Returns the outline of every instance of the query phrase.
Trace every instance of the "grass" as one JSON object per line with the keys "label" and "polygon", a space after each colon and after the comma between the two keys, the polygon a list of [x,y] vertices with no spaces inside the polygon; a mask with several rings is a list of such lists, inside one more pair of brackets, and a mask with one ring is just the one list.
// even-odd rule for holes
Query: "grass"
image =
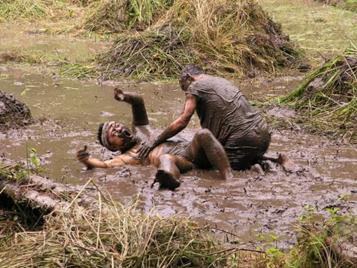
{"label": "grass", "polygon": [[0,267],[23,267],[31,264],[31,267],[51,267],[55,266],[72,267],[174,267],[180,266],[215,267],[219,265],[224,252],[217,242],[207,235],[207,230],[186,219],[170,218],[163,218],[152,215],[144,215],[138,212],[135,205],[126,208],[112,201],[106,200],[101,194],[98,198],[98,207],[91,209],[85,209],[74,203],[68,210],[56,212],[48,216],[41,231],[24,232],[18,232],[0,252]]}
{"label": "grass", "polygon": [[118,0],[110,1],[95,1],[88,7],[89,11],[86,16],[85,21],[83,25],[86,30],[104,33],[118,33],[128,29],[143,30],[153,23],[153,22],[158,16],[160,14],[170,6],[171,6],[173,1],[169,0]]}
{"label": "grass", "polygon": [[314,0],[316,1],[324,3],[328,5],[331,5],[340,8],[342,8],[356,12],[357,12],[357,1],[355,0]]}
{"label": "grass", "polygon": [[306,212],[302,217],[297,231],[298,237],[298,242],[286,256],[286,267],[298,268],[299,267],[327,267],[331,268],[334,267],[351,268],[356,266],[357,257],[353,251],[353,237],[357,230],[357,217],[353,215],[339,215],[338,210],[332,209],[328,218],[323,217],[322,215],[312,211]]}
{"label": "grass", "polygon": [[287,36],[282,33],[280,27],[270,19],[255,1],[251,0],[236,1],[232,0],[211,0],[207,1],[199,0],[176,0],[171,8],[151,26],[141,32],[126,32],[119,36],[110,50],[98,58],[101,68],[107,78],[113,78],[117,76],[127,76],[138,79],[163,79],[176,77],[183,66],[189,63],[204,64],[211,72],[219,74],[233,74],[237,76],[263,70],[273,72],[284,66],[290,66],[297,58],[297,52]]}
{"label": "grass", "polygon": [[342,135],[353,143],[357,141],[357,134],[356,130],[357,118],[357,47],[353,46],[342,55],[336,57],[328,61],[322,66],[306,76],[303,82],[294,90],[286,96],[279,99],[282,104],[288,104],[296,109],[305,123],[315,129],[326,131]]}
{"label": "grass", "polygon": [[356,13],[326,5],[310,0],[259,0],[262,6],[272,17],[274,21],[282,24],[282,28],[285,33],[289,35],[292,41],[297,43],[311,61],[312,67],[317,67],[327,59],[341,53],[351,45],[351,41],[357,40],[357,18]]}

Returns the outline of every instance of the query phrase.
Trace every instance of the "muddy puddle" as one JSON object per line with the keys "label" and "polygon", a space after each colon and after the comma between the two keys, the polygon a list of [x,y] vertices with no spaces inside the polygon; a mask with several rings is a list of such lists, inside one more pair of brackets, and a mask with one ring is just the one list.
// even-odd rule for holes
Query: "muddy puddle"
{"label": "muddy puddle", "polygon": [[[304,134],[298,131],[274,130],[273,139],[268,153],[273,156],[278,152],[286,153],[298,165],[294,173],[287,173],[277,167],[265,175],[250,171],[234,173],[235,177],[228,181],[216,180],[217,172],[196,170],[182,176],[182,184],[177,191],[158,191],[156,187],[150,188],[155,172],[154,167],[123,167],[111,170],[99,170],[86,171],[75,158],[75,152],[87,144],[92,155],[104,159],[113,155],[96,143],[96,133],[98,124],[107,120],[119,120],[130,126],[131,120],[131,109],[125,104],[114,101],[112,94],[113,84],[98,85],[94,82],[85,82],[66,80],[59,80],[39,75],[30,75],[14,70],[3,68],[0,74],[0,89],[13,94],[28,105],[38,122],[25,130],[14,130],[0,134],[0,153],[3,158],[25,161],[28,148],[36,149],[46,170],[45,174],[53,180],[75,184],[83,184],[90,178],[109,191],[114,198],[124,203],[132,202],[137,199],[140,207],[146,212],[153,210],[163,216],[176,214],[190,217],[203,223],[207,223],[216,228],[219,234],[235,233],[237,235],[228,235],[229,239],[256,244],[261,235],[266,237],[273,234],[279,237],[282,247],[294,242],[293,227],[298,218],[307,206],[322,210],[336,207],[342,210],[357,213],[357,153],[356,146],[339,144],[322,137]],[[143,95],[152,125],[159,128],[167,124],[181,112],[183,101],[183,94],[175,83],[144,84],[123,83],[119,86],[124,90],[137,92]],[[256,99],[285,92],[299,81],[299,77],[286,77],[273,80],[253,80],[241,83],[242,91],[251,98]],[[189,138],[199,126],[197,117],[184,134]]]}

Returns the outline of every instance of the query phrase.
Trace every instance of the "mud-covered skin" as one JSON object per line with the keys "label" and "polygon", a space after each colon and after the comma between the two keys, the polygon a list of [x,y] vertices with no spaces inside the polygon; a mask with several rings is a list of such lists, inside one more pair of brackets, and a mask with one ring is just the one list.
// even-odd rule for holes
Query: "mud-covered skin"
{"label": "mud-covered skin", "polygon": [[0,130],[4,130],[15,127],[28,125],[33,122],[33,119],[29,108],[23,103],[18,100],[13,96],[2,91],[0,91]]}
{"label": "mud-covered skin", "polygon": [[[214,167],[218,169],[223,179],[232,177],[230,166],[228,159],[221,144],[218,142],[210,131],[206,129],[199,130],[194,136],[191,142],[183,140],[169,141],[162,144],[153,149],[146,159],[139,161],[138,154],[143,140],[148,141],[152,140],[153,132],[148,123],[149,123],[144,102],[139,95],[122,92],[120,89],[114,88],[114,99],[125,102],[131,105],[133,117],[133,133],[126,127],[120,123],[113,121],[105,124],[101,128],[101,132],[98,136],[103,146],[108,146],[122,151],[122,154],[111,160],[103,161],[90,157],[86,146],[77,152],[77,159],[81,162],[86,165],[88,169],[97,168],[108,168],[131,164],[135,165],[147,163],[156,166],[158,169],[154,183],[159,182],[161,188],[166,188],[173,190],[180,185],[178,180],[181,173],[189,170],[196,166],[207,168]],[[131,148],[126,148],[129,143]],[[120,150],[125,147],[125,151]]]}

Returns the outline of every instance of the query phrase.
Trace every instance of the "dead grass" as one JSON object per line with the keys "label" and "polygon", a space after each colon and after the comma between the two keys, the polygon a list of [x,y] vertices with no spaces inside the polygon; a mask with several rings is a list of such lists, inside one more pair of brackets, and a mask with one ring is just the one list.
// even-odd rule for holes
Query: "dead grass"
{"label": "dead grass", "polygon": [[156,20],[165,10],[171,6],[173,1],[169,0],[115,0],[113,1],[106,0],[102,1],[92,1],[92,3],[88,8],[88,9],[83,26],[86,30],[104,33],[119,33],[127,29],[144,30]]}
{"label": "dead grass", "polygon": [[140,214],[135,205],[125,208],[118,204],[107,200],[99,194],[98,201],[98,207],[89,210],[79,206],[74,202],[67,211],[56,211],[47,217],[42,231],[25,232],[17,232],[0,252],[0,267],[7,267],[51,267],[55,266],[68,267],[170,267],[184,266],[207,267],[217,267],[220,263],[225,251],[207,234],[207,229],[199,226],[189,220],[174,218],[162,218],[158,216]]}

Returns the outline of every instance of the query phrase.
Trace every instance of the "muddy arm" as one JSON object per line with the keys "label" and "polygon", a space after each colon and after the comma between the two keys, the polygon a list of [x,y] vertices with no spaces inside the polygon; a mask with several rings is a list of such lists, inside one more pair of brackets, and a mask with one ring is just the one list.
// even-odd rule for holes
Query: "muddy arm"
{"label": "muddy arm", "polygon": [[145,159],[151,150],[164,142],[168,139],[174,136],[184,129],[188,125],[197,105],[196,97],[192,95],[187,95],[186,98],[185,105],[183,111],[179,117],[175,120],[154,140],[146,144],[139,149],[139,159]]}
{"label": "muddy arm", "polygon": [[87,167],[87,169],[100,168],[112,168],[121,166],[126,165],[136,165],[140,163],[138,159],[134,158],[132,154],[128,153],[122,154],[110,160],[103,161],[99,159],[91,157],[89,153],[87,151],[87,146],[85,146],[84,149],[78,151],[77,154],[77,159]]}
{"label": "muddy arm", "polygon": [[133,121],[133,127],[138,126],[149,125],[149,122],[146,110],[144,101],[142,97],[134,93],[123,92],[123,91],[115,87],[114,92],[114,97],[116,100],[125,102],[131,105],[132,109]]}

